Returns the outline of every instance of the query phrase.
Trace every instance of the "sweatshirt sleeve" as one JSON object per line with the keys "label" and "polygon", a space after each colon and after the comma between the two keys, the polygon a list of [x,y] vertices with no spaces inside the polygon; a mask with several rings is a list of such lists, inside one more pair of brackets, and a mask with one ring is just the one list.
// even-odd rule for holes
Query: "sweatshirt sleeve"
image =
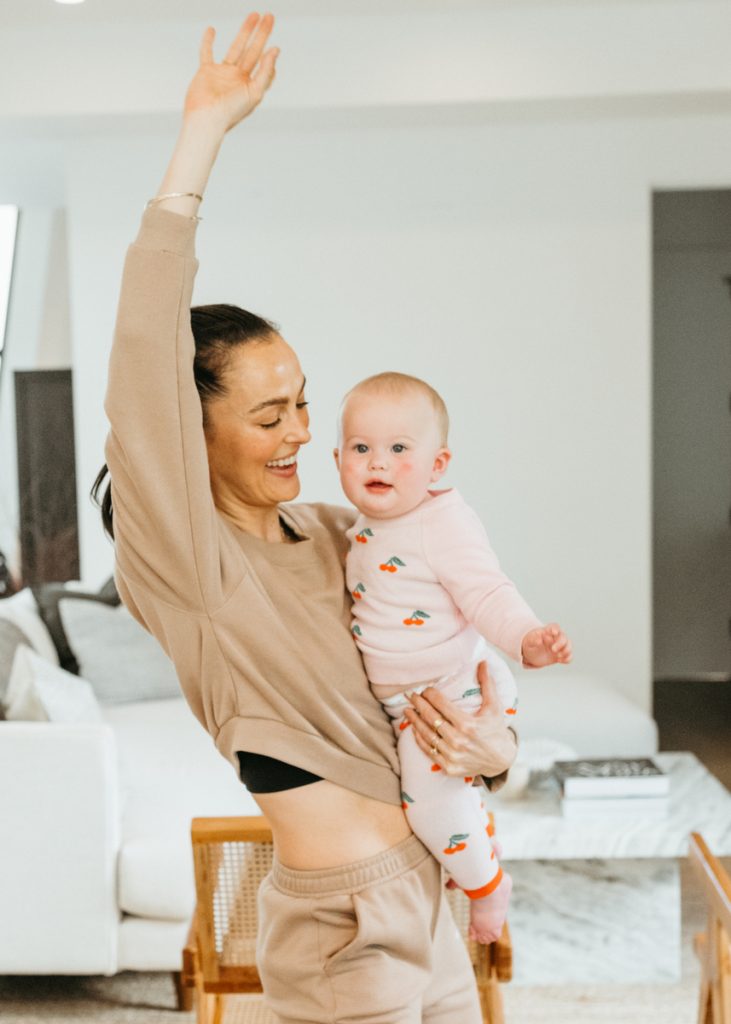
{"label": "sweatshirt sleeve", "polygon": [[111,427],[104,450],[111,477],[116,557],[120,569],[173,604],[208,613],[225,602],[246,573],[243,555],[231,533],[223,528],[212,498],[201,406],[193,375],[194,344],[190,323],[190,306],[197,265],[194,255],[195,220],[154,207],[144,214],[139,234],[126,259],[110,362],[105,408]]}
{"label": "sweatshirt sleeve", "polygon": [[446,589],[465,618],[491,643],[517,662],[522,663],[522,640],[526,633],[542,624],[517,590],[516,586],[502,571],[483,526],[475,512],[465,504],[436,509],[423,521],[422,542],[425,555],[440,584]]}

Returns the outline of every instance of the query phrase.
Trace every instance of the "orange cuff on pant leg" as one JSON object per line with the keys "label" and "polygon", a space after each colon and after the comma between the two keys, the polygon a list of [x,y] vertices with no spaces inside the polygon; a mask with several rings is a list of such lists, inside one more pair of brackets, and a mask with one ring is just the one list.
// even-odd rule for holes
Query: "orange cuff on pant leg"
{"label": "orange cuff on pant leg", "polygon": [[498,872],[490,882],[484,886],[480,888],[472,890],[463,890],[470,899],[480,899],[492,893],[502,881],[503,875],[502,869],[498,867]]}

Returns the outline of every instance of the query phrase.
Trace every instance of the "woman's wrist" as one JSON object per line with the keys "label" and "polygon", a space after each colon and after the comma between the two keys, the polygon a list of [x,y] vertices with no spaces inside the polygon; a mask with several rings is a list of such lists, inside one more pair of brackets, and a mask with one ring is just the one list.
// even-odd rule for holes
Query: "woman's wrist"
{"label": "woman's wrist", "polygon": [[197,145],[215,146],[217,151],[227,131],[227,119],[224,113],[217,113],[211,110],[202,109],[183,113],[179,135],[179,139],[185,136],[195,138]]}
{"label": "woman's wrist", "polygon": [[206,112],[199,111],[185,115],[170,163],[156,196],[152,197],[161,208],[190,217],[196,217],[202,196],[225,134],[225,125],[221,119],[209,116]]}
{"label": "woman's wrist", "polygon": [[499,739],[497,735],[493,736],[490,753],[491,760],[487,770],[483,769],[480,773],[485,780],[503,776],[510,768],[514,762],[518,751],[517,732],[508,725]]}

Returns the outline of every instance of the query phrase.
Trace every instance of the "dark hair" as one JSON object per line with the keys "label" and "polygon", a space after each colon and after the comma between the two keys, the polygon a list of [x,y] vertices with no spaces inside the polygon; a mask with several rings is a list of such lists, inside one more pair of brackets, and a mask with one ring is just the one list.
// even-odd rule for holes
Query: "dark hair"
{"label": "dark hair", "polygon": [[[225,379],[232,350],[251,341],[265,341],[280,330],[274,322],[233,305],[225,304],[211,304],[191,308],[191,326],[195,347],[193,370],[195,383],[201,403],[204,429],[207,423],[206,409],[209,401],[225,395],[227,390]],[[114,541],[112,494],[112,482],[110,478],[102,495],[102,489],[109,472],[106,462],[98,473],[90,492],[91,499],[101,511],[104,532]]]}

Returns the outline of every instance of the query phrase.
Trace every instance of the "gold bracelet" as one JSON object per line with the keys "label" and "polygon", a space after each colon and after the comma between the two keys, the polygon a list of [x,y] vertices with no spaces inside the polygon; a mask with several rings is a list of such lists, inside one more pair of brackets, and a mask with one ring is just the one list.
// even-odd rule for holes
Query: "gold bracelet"
{"label": "gold bracelet", "polygon": [[[191,192],[178,192],[161,195],[148,200],[145,206],[145,210],[152,206],[169,199],[184,198],[192,198],[202,202],[202,195]],[[188,218],[198,222],[203,219],[199,216],[192,215]]]}

